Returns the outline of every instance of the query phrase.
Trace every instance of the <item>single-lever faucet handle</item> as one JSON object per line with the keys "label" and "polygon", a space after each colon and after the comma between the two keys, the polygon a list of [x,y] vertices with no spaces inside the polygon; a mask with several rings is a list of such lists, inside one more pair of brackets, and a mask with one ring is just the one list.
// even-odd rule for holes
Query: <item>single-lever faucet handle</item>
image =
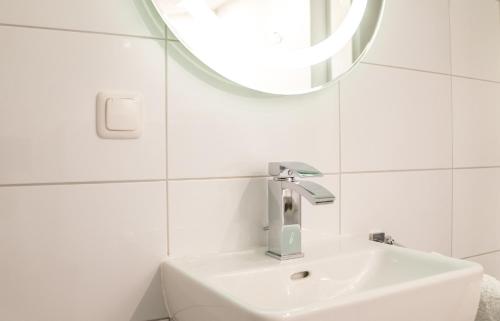
{"label": "single-lever faucet handle", "polygon": [[315,168],[311,166],[301,162],[270,162],[268,168],[269,166],[269,174],[274,177],[282,178],[305,177],[316,177],[323,176],[321,172]]}

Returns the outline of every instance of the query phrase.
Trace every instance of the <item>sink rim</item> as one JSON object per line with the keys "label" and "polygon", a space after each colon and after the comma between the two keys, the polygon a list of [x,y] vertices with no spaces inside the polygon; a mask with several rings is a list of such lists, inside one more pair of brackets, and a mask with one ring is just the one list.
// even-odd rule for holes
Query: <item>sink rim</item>
{"label": "sink rim", "polygon": [[[319,300],[299,307],[286,309],[278,308],[263,308],[247,301],[241,300],[228,290],[213,283],[213,278],[227,273],[223,272],[212,274],[204,274],[197,271],[182,269],[182,265],[191,263],[196,261],[226,259],[238,261],[238,256],[254,256],[264,262],[263,266],[256,268],[251,266],[244,269],[237,269],[232,273],[242,273],[250,271],[257,272],[269,270],[278,270],[282,267],[287,268],[332,259],[332,254],[321,257],[308,257],[306,247],[306,256],[301,259],[281,262],[264,255],[266,249],[262,247],[248,250],[228,253],[211,254],[189,257],[169,257],[162,262],[162,269],[168,268],[174,270],[225,301],[251,314],[265,318],[298,316],[315,311],[319,311],[338,308],[344,306],[382,298],[402,292],[421,289],[426,287],[483,273],[483,267],[475,262],[465,261],[433,253],[427,253],[405,248],[401,248],[361,240],[365,247],[355,248],[345,252],[341,251],[333,255],[338,260],[345,256],[363,251],[397,252],[401,251],[417,257],[432,258],[456,264],[457,270],[441,272],[429,276],[425,276],[412,280],[407,280],[399,283],[380,286],[358,292],[352,292],[323,300]],[[345,237],[337,237],[330,240],[345,239]],[[355,239],[348,237],[349,242]]]}

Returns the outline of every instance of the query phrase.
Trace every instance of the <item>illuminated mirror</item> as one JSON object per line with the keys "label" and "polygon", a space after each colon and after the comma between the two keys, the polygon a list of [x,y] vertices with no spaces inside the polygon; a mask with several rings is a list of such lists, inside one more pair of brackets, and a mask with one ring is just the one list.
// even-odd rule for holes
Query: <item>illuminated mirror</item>
{"label": "illuminated mirror", "polygon": [[301,94],[318,90],[335,81],[353,67],[368,50],[373,40],[382,16],[384,0],[152,0],[155,7],[173,34],[191,54],[217,74],[234,83],[260,92],[285,95]]}

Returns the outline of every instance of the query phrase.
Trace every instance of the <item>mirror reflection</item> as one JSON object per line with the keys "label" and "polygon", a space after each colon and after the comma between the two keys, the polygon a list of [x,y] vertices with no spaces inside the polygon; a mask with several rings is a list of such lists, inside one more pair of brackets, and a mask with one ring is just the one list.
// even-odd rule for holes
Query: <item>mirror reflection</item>
{"label": "mirror reflection", "polygon": [[190,0],[151,0],[171,31],[189,52],[215,72],[234,83],[262,92],[278,94],[299,94],[314,91],[334,81],[353,67],[366,52],[375,34],[380,21],[383,7],[383,0]]}

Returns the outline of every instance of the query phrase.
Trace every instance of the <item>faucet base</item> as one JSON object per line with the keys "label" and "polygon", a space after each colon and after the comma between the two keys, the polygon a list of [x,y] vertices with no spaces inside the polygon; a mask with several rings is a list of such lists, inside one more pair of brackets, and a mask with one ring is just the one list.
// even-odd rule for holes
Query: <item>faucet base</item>
{"label": "faucet base", "polygon": [[305,257],[303,253],[290,254],[288,255],[283,255],[277,254],[273,252],[267,251],[266,254],[267,255],[276,259],[281,260],[287,260],[299,258]]}

